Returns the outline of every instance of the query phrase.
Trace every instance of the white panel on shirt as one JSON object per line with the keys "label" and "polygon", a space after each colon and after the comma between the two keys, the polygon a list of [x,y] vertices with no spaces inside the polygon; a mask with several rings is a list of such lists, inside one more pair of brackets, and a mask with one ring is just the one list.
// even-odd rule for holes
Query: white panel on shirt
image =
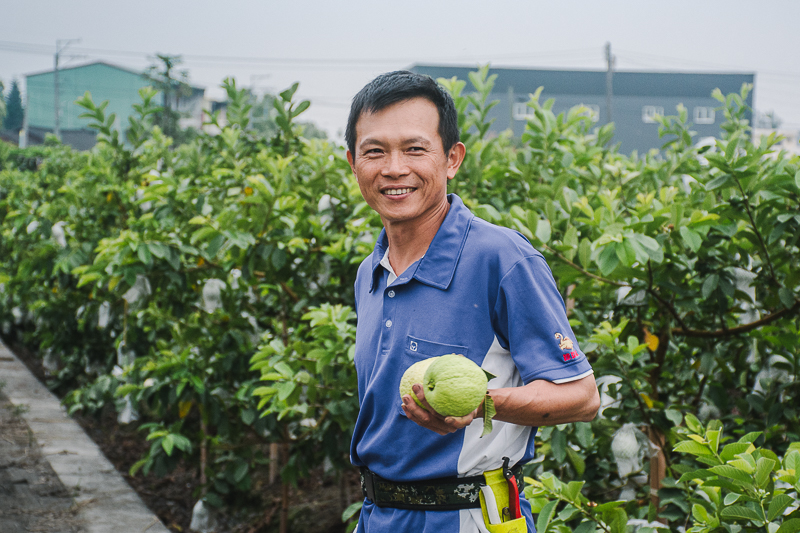
{"label": "white panel on shirt", "polygon": [[[465,429],[464,441],[458,462],[458,473],[460,477],[477,475],[487,470],[495,469],[502,466],[502,457],[509,457],[511,466],[516,464],[525,453],[532,428],[499,421],[493,421],[493,431],[488,435],[480,438],[483,428],[483,420],[476,420]],[[501,388],[522,386],[522,380],[509,351],[502,348],[496,337],[487,353],[481,366],[485,370],[497,376],[489,382],[489,388]],[[460,523],[460,533],[488,533],[483,523],[481,509],[467,509],[459,511]]]}

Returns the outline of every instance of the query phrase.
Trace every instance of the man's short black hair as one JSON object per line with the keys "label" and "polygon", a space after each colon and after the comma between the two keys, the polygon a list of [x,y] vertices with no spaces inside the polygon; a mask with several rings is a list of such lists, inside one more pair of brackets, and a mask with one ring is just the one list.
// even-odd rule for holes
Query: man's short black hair
{"label": "man's short black hair", "polygon": [[419,97],[426,98],[437,107],[439,118],[438,133],[442,140],[445,153],[449,153],[450,149],[460,140],[455,106],[452,98],[434,79],[429,76],[408,71],[395,71],[379,75],[358,92],[353,99],[345,133],[345,141],[350,152],[355,155],[356,133],[356,124],[362,114],[378,112],[396,103]]}

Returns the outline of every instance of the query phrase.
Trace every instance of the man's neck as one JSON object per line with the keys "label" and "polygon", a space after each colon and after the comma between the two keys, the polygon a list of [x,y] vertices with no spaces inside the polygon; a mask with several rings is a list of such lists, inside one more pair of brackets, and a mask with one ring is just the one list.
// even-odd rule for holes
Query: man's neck
{"label": "man's neck", "polygon": [[384,223],[388,240],[389,260],[393,270],[399,276],[411,265],[424,256],[450,208],[449,202],[445,202],[443,208],[435,213],[430,217],[422,221],[416,221],[412,224],[408,223]]}

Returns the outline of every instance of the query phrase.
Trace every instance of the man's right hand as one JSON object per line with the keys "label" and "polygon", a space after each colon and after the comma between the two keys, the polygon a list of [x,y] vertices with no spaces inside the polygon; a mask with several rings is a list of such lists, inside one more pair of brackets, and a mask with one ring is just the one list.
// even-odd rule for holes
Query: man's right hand
{"label": "man's right hand", "polygon": [[478,415],[477,409],[471,413],[462,417],[444,416],[436,412],[430,405],[425,398],[423,389],[421,384],[413,384],[412,389],[419,400],[425,407],[424,409],[418,405],[410,395],[404,395],[402,398],[403,403],[402,407],[404,412],[408,418],[424,428],[431,430],[441,435],[452,433],[469,425]]}

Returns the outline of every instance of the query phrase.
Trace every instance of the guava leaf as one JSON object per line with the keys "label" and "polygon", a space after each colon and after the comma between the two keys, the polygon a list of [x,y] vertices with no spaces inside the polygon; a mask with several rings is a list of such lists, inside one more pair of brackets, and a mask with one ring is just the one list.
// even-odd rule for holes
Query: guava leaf
{"label": "guava leaf", "polygon": [[483,412],[484,424],[483,431],[480,437],[482,437],[492,432],[492,418],[496,415],[496,411],[494,403],[492,398],[487,392],[484,402],[484,408]]}
{"label": "guava leaf", "polygon": [[496,377],[496,376],[489,372],[483,369],[482,369],[488,380],[490,381]]}

